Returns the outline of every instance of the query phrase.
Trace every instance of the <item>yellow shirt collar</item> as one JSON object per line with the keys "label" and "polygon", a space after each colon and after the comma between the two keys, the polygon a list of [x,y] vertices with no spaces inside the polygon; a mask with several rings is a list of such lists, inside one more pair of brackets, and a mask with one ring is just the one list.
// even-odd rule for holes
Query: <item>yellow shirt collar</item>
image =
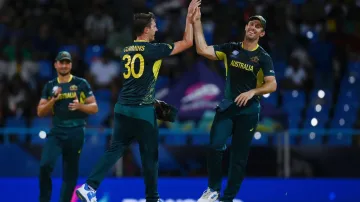
{"label": "yellow shirt collar", "polygon": [[[69,80],[66,82],[68,83],[72,80],[73,76],[73,75],[70,74]],[[61,83],[59,77],[57,77],[58,84],[59,83]]]}
{"label": "yellow shirt collar", "polygon": [[[259,45],[257,44],[255,48],[252,50],[250,51],[256,51],[254,50],[258,49]],[[244,48],[243,45],[243,43],[241,43],[241,47]]]}

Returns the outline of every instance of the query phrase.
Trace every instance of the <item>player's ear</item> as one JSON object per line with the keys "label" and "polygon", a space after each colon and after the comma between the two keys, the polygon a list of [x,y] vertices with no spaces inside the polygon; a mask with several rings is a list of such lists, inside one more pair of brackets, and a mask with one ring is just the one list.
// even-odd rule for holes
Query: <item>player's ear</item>
{"label": "player's ear", "polygon": [[263,37],[265,35],[265,31],[264,30],[260,33],[260,37]]}
{"label": "player's ear", "polygon": [[144,29],[144,33],[147,34],[149,31],[149,27],[145,27]]}

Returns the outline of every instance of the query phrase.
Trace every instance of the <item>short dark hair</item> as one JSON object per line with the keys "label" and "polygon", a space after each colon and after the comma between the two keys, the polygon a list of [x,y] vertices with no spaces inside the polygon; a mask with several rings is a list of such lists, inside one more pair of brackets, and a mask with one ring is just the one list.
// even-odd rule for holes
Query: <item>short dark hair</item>
{"label": "short dark hair", "polygon": [[138,13],[134,14],[134,21],[133,26],[134,32],[136,36],[141,36],[139,35],[143,34],[145,27],[150,27],[151,25],[151,21],[154,20],[155,20],[155,16],[153,13],[149,12],[150,13]]}

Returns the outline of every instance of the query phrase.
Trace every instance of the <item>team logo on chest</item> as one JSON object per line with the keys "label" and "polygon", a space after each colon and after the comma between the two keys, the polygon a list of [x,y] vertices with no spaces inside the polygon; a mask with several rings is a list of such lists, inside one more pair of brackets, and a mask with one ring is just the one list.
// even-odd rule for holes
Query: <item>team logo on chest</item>
{"label": "team logo on chest", "polygon": [[70,91],[77,91],[78,89],[79,88],[75,85],[71,85],[70,87]]}
{"label": "team logo on chest", "polygon": [[234,56],[235,56],[239,54],[239,51],[235,50],[232,52],[233,57]]}
{"label": "team logo on chest", "polygon": [[259,61],[259,57],[257,56],[253,56],[255,57],[251,57],[250,60],[251,61],[255,63],[258,63]]}

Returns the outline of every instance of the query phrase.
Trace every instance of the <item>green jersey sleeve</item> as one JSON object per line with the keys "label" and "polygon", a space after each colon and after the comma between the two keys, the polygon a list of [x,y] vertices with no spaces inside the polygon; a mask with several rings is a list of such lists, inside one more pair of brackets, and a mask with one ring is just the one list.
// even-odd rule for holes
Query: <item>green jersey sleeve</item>
{"label": "green jersey sleeve", "polygon": [[49,86],[48,83],[46,83],[42,90],[41,99],[48,99],[49,96],[50,98],[48,87]]}
{"label": "green jersey sleeve", "polygon": [[93,92],[89,83],[85,80],[84,81],[82,84],[82,92],[84,92],[86,98],[93,96]]}
{"label": "green jersey sleeve", "polygon": [[162,43],[154,43],[153,45],[152,43],[152,48],[150,54],[149,52],[149,57],[155,60],[158,60],[166,57],[170,55],[174,48],[174,44]]}
{"label": "green jersey sleeve", "polygon": [[237,43],[233,42],[229,42],[231,43],[226,43],[218,45],[213,45],[213,46],[215,53],[215,54],[219,61],[220,60],[224,60],[226,55],[230,53],[230,52],[234,50],[234,49],[237,45]]}
{"label": "green jersey sleeve", "polygon": [[269,54],[265,54],[263,58],[262,62],[261,66],[262,64],[263,73],[265,77],[268,76],[275,76],[275,73],[272,59]]}

